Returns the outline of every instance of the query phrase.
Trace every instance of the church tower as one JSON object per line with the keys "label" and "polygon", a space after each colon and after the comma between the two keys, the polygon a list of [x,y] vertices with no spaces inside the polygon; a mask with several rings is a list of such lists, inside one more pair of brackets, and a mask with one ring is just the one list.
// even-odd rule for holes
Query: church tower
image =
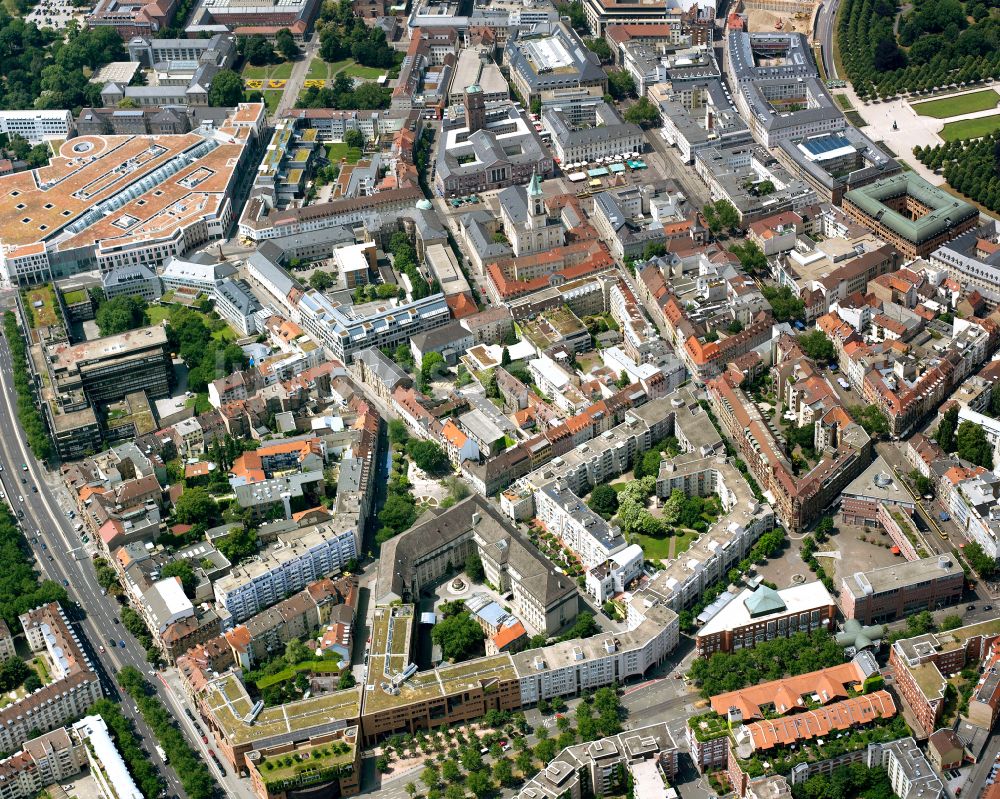
{"label": "church tower", "polygon": [[544,196],[541,185],[541,179],[535,171],[530,181],[527,192],[528,210],[528,217],[526,221],[528,229],[539,229],[546,226],[547,210],[544,203]]}

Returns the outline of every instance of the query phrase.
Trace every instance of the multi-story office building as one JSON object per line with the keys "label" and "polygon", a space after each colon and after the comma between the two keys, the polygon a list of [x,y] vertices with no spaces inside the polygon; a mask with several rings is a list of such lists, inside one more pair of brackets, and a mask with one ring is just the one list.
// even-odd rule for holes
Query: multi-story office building
{"label": "multi-story office building", "polygon": [[512,83],[526,103],[541,97],[541,92],[550,90],[594,86],[607,90],[607,75],[602,69],[598,58],[584,46],[578,35],[567,23],[561,22],[540,25],[526,31],[514,30],[508,38],[503,58],[510,71]]}
{"label": "multi-story office building", "polygon": [[960,601],[965,587],[965,577],[962,568],[948,555],[939,555],[890,565],[865,572],[857,572],[842,579],[841,602],[844,616],[848,619],[856,619],[863,624],[881,624],[901,619],[922,611],[931,611]]}
{"label": "multi-story office building", "polygon": [[72,114],[69,110],[26,110],[22,111],[0,111],[0,132],[12,138],[16,136],[25,139],[30,143],[35,144],[54,139],[63,140],[70,138],[75,129]]}
{"label": "multi-story office building", "polygon": [[85,713],[102,695],[100,681],[60,606],[56,603],[49,603],[19,616],[29,646],[33,652],[45,651],[50,669],[50,680],[46,685],[21,699],[6,705],[0,712],[0,750],[15,751],[37,731],[48,732]]}
{"label": "multi-story office building", "polygon": [[815,581],[777,591],[763,584],[754,590],[745,589],[714,614],[698,632],[696,638],[696,649],[699,657],[708,657],[717,652],[725,653],[754,647],[759,643],[781,637],[788,637],[799,632],[832,631],[837,613],[836,602],[820,581]]}
{"label": "multi-story office building", "polygon": [[17,285],[33,284],[92,270],[106,272],[118,267],[142,264],[153,267],[225,233],[233,215],[232,199],[237,179],[263,125],[264,104],[242,104],[220,127],[182,134],[119,136],[81,136],[65,141],[45,169],[0,176],[0,213],[5,229],[0,256],[0,275]]}
{"label": "multi-story office building", "polygon": [[247,619],[263,609],[304,588],[306,584],[342,570],[349,561],[358,557],[354,524],[345,524],[345,520],[337,520],[308,528],[279,534],[277,543],[262,553],[254,560],[232,570],[230,574],[212,584],[218,608],[226,610],[234,623]]}
{"label": "multi-story office building", "polygon": [[257,315],[262,309],[261,305],[247,283],[242,280],[225,280],[214,288],[215,311],[225,320],[245,337],[257,333]]}
{"label": "multi-story office building", "polygon": [[584,566],[588,569],[606,561],[610,556],[626,547],[626,542],[619,527],[613,526],[594,512],[559,479],[541,487],[534,495],[537,519],[545,526],[546,530],[560,539],[564,545],[579,556]]}
{"label": "multi-story office building", "polygon": [[443,294],[438,293],[425,298],[394,306],[387,304],[385,308],[369,316],[353,316],[350,307],[331,300],[319,291],[309,290],[299,299],[299,309],[302,327],[318,342],[324,346],[329,356],[349,365],[355,353],[370,347],[395,349],[399,344],[408,343],[414,335],[448,324],[451,319],[450,310]]}
{"label": "multi-story office building", "polygon": [[149,302],[159,299],[162,294],[162,287],[160,279],[154,271],[143,265],[137,265],[130,267],[124,267],[113,269],[102,276],[102,282],[101,286],[107,300],[119,296],[137,296]]}
{"label": "multi-story office building", "polygon": [[123,399],[128,393],[144,390],[151,399],[169,396],[172,377],[172,369],[166,332],[162,326],[152,326],[73,345],[63,343],[47,348],[46,367],[59,404],[66,410],[76,410],[81,400],[96,406]]}
{"label": "multi-story office building", "polygon": [[169,25],[176,10],[177,3],[173,0],[100,0],[86,19],[88,28],[111,27],[126,41],[133,37],[150,37]]}
{"label": "multi-story office building", "polygon": [[914,173],[906,172],[847,192],[844,196],[843,208],[850,217],[874,231],[878,236],[893,246],[907,259],[926,257],[946,243],[978,225],[979,213],[975,207],[928,183]]}
{"label": "multi-story office building", "polygon": [[678,749],[666,724],[662,723],[631,730],[615,736],[566,748],[522,787],[515,799],[544,799],[583,796],[591,789],[595,796],[609,796],[617,792],[628,774],[637,797],[656,797],[667,796],[678,769]]}

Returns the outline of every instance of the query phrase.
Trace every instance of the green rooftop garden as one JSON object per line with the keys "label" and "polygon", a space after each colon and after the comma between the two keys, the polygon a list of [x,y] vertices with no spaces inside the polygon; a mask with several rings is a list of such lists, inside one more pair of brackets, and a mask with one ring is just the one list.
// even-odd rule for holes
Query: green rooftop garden
{"label": "green rooftop garden", "polygon": [[727,719],[712,711],[711,711],[689,719],[689,727],[694,733],[697,740],[701,743],[728,735],[730,728]]}
{"label": "green rooftop garden", "polygon": [[355,747],[346,743],[338,741],[307,748],[303,748],[291,753],[264,758],[258,764],[258,769],[270,793],[278,793],[330,781],[351,774],[353,768]]}

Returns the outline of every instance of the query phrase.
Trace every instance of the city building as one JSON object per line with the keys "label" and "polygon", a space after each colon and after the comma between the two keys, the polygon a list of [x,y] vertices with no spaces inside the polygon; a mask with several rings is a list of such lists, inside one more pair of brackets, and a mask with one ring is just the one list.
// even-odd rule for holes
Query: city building
{"label": "city building", "polygon": [[177,3],[170,0],[100,0],[86,19],[88,28],[111,27],[126,41],[133,37],[152,37],[160,30],[169,26],[176,10]]}
{"label": "city building", "polygon": [[[287,743],[253,750],[245,754],[245,761],[254,795],[259,799],[284,799],[303,790],[341,797],[358,795],[361,784],[361,749],[359,745],[359,726],[351,725],[328,733],[312,737],[307,741]],[[301,768],[303,761],[308,761],[308,768]]]}
{"label": "city building", "polygon": [[526,30],[515,29],[508,38],[503,55],[504,64],[508,67],[512,84],[526,104],[539,97],[542,91],[557,89],[595,86],[606,92],[607,77],[596,55],[586,48],[579,36],[568,24],[561,21],[550,25],[539,25]]}
{"label": "city building", "polygon": [[96,781],[102,795],[119,799],[144,799],[145,795],[136,784],[103,718],[98,715],[90,715],[83,718],[72,725],[72,730],[83,742],[91,775]]}
{"label": "city building", "polygon": [[880,767],[885,769],[888,773],[893,792],[900,799],[939,799],[946,795],[944,782],[940,776],[934,772],[924,754],[912,736],[882,744],[873,744],[868,748],[868,768]]}
{"label": "city building", "polygon": [[948,555],[940,555],[897,563],[844,577],[841,586],[841,603],[844,616],[848,619],[856,619],[863,624],[879,624],[906,618],[918,612],[935,610],[961,601],[965,585],[965,576],[961,567]]}
{"label": "city building", "polygon": [[928,183],[914,173],[906,172],[847,192],[844,196],[843,208],[850,217],[873,231],[909,259],[926,257],[944,244],[978,225],[979,213],[975,207]]}
{"label": "city building", "polygon": [[397,388],[410,388],[414,384],[411,377],[377,348],[372,347],[355,352],[351,370],[359,382],[370,386],[379,397],[386,402],[390,402],[393,394]]}
{"label": "city building", "polygon": [[496,110],[482,108],[478,115],[468,98],[474,86],[466,90],[466,118],[453,127],[444,122],[436,156],[435,189],[440,196],[451,197],[471,194],[527,183],[534,174],[544,177],[551,176],[554,167],[553,158],[543,145],[539,136],[522,111],[514,106],[503,106]]}
{"label": "city building", "polygon": [[797,632],[832,631],[837,614],[836,602],[820,581],[815,581],[777,591],[762,584],[755,589],[745,589],[715,613],[696,635],[695,644],[698,656],[707,658],[717,652],[727,653],[746,648],[752,648],[759,643],[779,637],[789,637]]}
{"label": "city building", "polygon": [[292,593],[300,591],[309,583],[344,570],[348,562],[358,557],[357,540],[357,517],[347,513],[344,519],[335,517],[334,521],[277,534],[277,542],[262,552],[253,560],[234,568],[229,574],[213,583],[213,590],[218,609],[224,610],[233,623],[244,621]]}
{"label": "city building", "polygon": [[230,324],[233,328],[244,336],[255,335],[258,331],[258,315],[262,308],[261,304],[247,283],[242,280],[226,279],[216,286],[213,294],[215,302],[214,308],[221,318]]}
{"label": "city building", "polygon": [[401,344],[410,342],[417,334],[446,325],[451,321],[451,314],[444,295],[439,293],[407,303],[395,304],[390,300],[372,315],[354,316],[351,306],[343,306],[315,290],[309,290],[301,296],[298,306],[302,328],[324,347],[330,357],[350,366],[356,352],[373,347],[394,350]]}
{"label": "city building", "polygon": [[12,111],[0,111],[0,132],[11,138],[21,137],[33,145],[52,140],[65,140],[71,138],[75,129],[72,113],[67,110],[14,110]]}
{"label": "city building", "polygon": [[768,149],[776,147],[784,140],[799,140],[814,136],[841,131],[848,127],[846,120],[820,79],[808,37],[799,32],[775,32],[749,33],[739,28],[730,26],[725,33],[726,70],[733,86],[736,105],[756,140]]}
{"label": "city building", "polygon": [[287,29],[300,41],[310,29],[320,5],[316,0],[294,0],[272,5],[250,5],[232,0],[199,0],[186,23],[185,33],[192,38],[197,38],[203,33],[217,33],[222,27],[238,35],[262,35],[274,37],[280,29]]}
{"label": "city building", "polygon": [[929,735],[940,726],[946,698],[947,677],[970,665],[977,669],[987,658],[991,648],[1000,636],[1000,619],[992,619],[945,632],[931,633],[897,641],[891,647],[889,663],[895,670],[895,682],[898,693],[903,697],[919,727],[919,734]]}
{"label": "city building", "polygon": [[555,571],[551,564],[489,505],[483,497],[474,495],[412,527],[383,545],[374,597],[381,604],[398,599],[408,601],[418,596],[422,586],[440,580],[456,563],[464,563],[469,554],[477,552],[482,559],[487,579],[503,593],[512,592],[511,608],[514,614],[532,630],[552,635],[572,621],[577,615],[578,601],[576,586],[571,580]]}
{"label": "city building", "polygon": [[22,614],[19,618],[31,652],[44,652],[50,669],[49,683],[0,709],[0,747],[3,751],[14,752],[39,731],[45,733],[61,727],[72,719],[81,717],[102,695],[100,681],[62,609],[57,603],[49,603]]}
{"label": "city building", "polygon": [[162,294],[162,287],[160,279],[154,271],[141,264],[130,267],[124,267],[113,269],[102,275],[101,287],[106,299],[112,299],[118,296],[137,296],[149,302],[159,299]]}
{"label": "city building", "polygon": [[556,108],[544,111],[541,118],[551,134],[554,151],[562,164],[577,162],[591,163],[601,159],[629,155],[636,152],[641,153],[645,146],[645,135],[639,126],[623,122],[611,106],[602,101],[589,106],[593,113],[584,119],[573,120]]}
{"label": "city building", "polygon": [[84,745],[68,728],[59,728],[24,742],[18,751],[0,761],[0,795],[5,799],[31,799],[36,796],[45,788],[57,782],[63,782],[77,775],[87,762],[87,756]]}
{"label": "city building", "polygon": [[263,124],[264,104],[241,104],[222,127],[178,135],[138,136],[79,136],[63,143],[42,174],[36,170],[0,176],[0,213],[6,230],[0,260],[0,275],[17,285],[36,283],[97,269],[104,273],[120,266],[156,266],[214,238],[222,237],[233,218],[232,198],[238,176]]}
{"label": "city building", "polygon": [[216,288],[224,281],[235,278],[238,273],[238,267],[232,263],[219,261],[209,253],[197,253],[190,259],[172,257],[164,265],[160,275],[164,290],[190,289],[204,294],[209,297],[214,297]]}
{"label": "city building", "polygon": [[587,789],[592,790],[595,796],[612,795],[622,789],[622,783],[630,779],[636,796],[645,799],[662,799],[671,795],[669,783],[675,779],[678,768],[678,749],[666,724],[662,723],[634,729],[611,737],[567,747],[525,784],[516,795],[516,799],[552,799],[585,795]]}

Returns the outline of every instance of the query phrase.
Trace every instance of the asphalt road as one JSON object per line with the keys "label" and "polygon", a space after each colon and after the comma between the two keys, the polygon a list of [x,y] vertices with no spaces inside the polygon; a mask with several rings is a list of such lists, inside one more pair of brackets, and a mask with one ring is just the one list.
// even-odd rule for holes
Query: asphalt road
{"label": "asphalt road", "polygon": [[836,69],[835,61],[833,57],[833,37],[837,12],[840,0],[826,0],[817,15],[815,34],[815,39],[821,46],[824,69],[828,79],[839,79]]}
{"label": "asphalt road", "polygon": [[[0,475],[0,482],[15,510],[23,510],[25,515],[22,525],[42,575],[68,587],[69,596],[85,610],[86,618],[73,624],[99,675],[104,695],[119,702],[123,711],[132,721],[150,760],[157,766],[166,780],[168,793],[182,797],[186,796],[172,767],[163,764],[155,751],[156,738],[140,716],[133,702],[120,692],[111,676],[127,665],[134,666],[148,676],[151,670],[142,648],[116,620],[119,609],[117,602],[105,594],[97,583],[92,565],[63,509],[53,496],[45,480],[45,471],[28,450],[23,433],[16,421],[16,394],[13,386],[10,353],[5,339],[0,345],[0,461],[4,470]],[[110,646],[112,640],[126,642],[125,648]],[[157,688],[162,689],[158,680],[151,680]],[[37,486],[38,494],[31,492],[31,485]],[[97,648],[103,645],[106,650],[102,655]],[[38,537],[37,544],[30,544],[32,537]],[[22,465],[27,465],[28,471],[22,471]]]}

